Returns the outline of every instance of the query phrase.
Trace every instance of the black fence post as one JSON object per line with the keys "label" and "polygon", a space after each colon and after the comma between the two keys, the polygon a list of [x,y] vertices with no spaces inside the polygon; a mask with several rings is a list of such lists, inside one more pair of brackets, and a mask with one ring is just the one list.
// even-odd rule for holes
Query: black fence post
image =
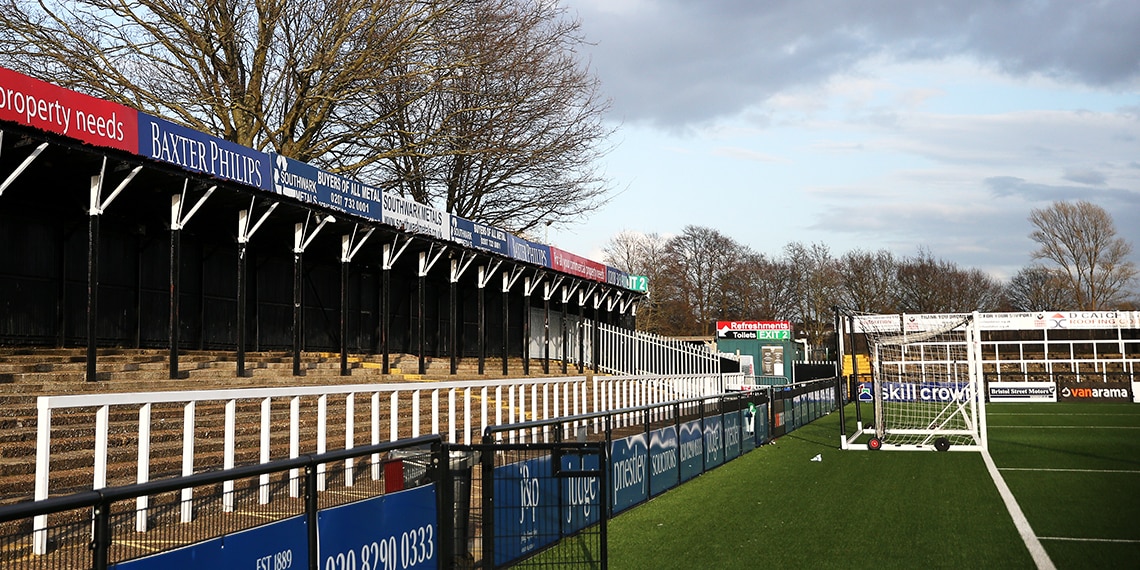
{"label": "black fence post", "polygon": [[307,521],[308,545],[308,558],[309,568],[314,569],[320,568],[319,564],[317,523],[318,517],[317,474],[317,464],[310,463],[305,466],[305,496],[305,509]]}
{"label": "black fence post", "polygon": [[430,479],[436,482],[437,488],[437,525],[440,535],[438,544],[440,555],[438,561],[442,567],[454,567],[458,559],[455,549],[455,516],[457,508],[455,502],[454,481],[450,463],[450,451],[448,446],[437,443],[432,443],[431,458],[431,468]]}
{"label": "black fence post", "polygon": [[110,518],[111,504],[107,502],[101,502],[93,508],[93,537],[90,546],[92,553],[92,569],[103,570],[108,567],[108,552],[111,541]]}
{"label": "black fence post", "polygon": [[483,440],[484,447],[481,454],[482,502],[482,510],[481,514],[482,522],[482,568],[494,568],[495,553],[494,512],[494,458],[496,454],[487,448],[493,444],[493,437],[489,434],[485,434]]}

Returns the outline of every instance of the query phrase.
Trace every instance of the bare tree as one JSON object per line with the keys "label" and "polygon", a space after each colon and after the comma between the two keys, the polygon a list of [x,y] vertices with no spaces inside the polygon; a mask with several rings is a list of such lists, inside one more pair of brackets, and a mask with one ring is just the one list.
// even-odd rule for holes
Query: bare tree
{"label": "bare tree", "polygon": [[854,250],[844,254],[839,261],[838,268],[842,282],[840,290],[840,301],[843,306],[860,312],[881,313],[897,313],[898,283],[898,269],[899,263],[889,250],[872,251]]}
{"label": "bare tree", "polygon": [[821,243],[807,244],[792,242],[785,246],[784,251],[785,262],[790,272],[797,302],[796,319],[800,324],[802,331],[806,333],[808,342],[814,346],[823,346],[833,321],[833,308],[840,297],[841,280],[837,260],[832,256],[829,248]]}
{"label": "bare tree", "polygon": [[[576,59],[577,26],[553,3],[536,0],[230,0],[223,2],[80,0],[0,0],[0,53],[7,66],[57,84],[134,107],[252,148],[274,151],[379,185],[465,216],[509,229],[526,229],[541,221],[563,222],[599,206],[607,189],[593,166],[607,131],[600,122],[606,103],[599,98],[597,81]],[[399,157],[431,159],[424,171],[400,167]]]}
{"label": "bare tree", "polygon": [[662,326],[666,334],[709,335],[723,305],[723,293],[724,277],[739,259],[739,244],[714,229],[687,225],[681,234],[670,239],[665,246],[665,259],[662,265],[663,272],[655,291],[661,294]]}
{"label": "bare tree", "polygon": [[637,329],[662,333],[660,304],[663,297],[662,291],[665,286],[663,266],[665,258],[665,246],[668,240],[655,233],[645,234],[633,231],[623,231],[610,239],[603,247],[603,261],[609,265],[633,275],[642,275],[647,277],[649,284],[649,294],[646,301],[638,307]]}
{"label": "bare tree", "polygon": [[739,261],[732,269],[731,278],[726,285],[729,299],[733,301],[721,320],[749,319],[762,320],[793,320],[797,307],[792,269],[784,259],[771,259],[760,253],[745,249]]}
{"label": "bare tree", "polygon": [[1039,265],[1031,265],[1020,270],[1011,280],[1006,289],[1006,298],[1012,309],[1018,311],[1031,311],[1056,310],[1074,306],[1067,288],[1059,271]]}
{"label": "bare tree", "polygon": [[996,279],[977,269],[962,269],[952,262],[934,258],[929,251],[921,248],[917,255],[901,261],[898,268],[898,291],[897,306],[899,312],[934,313],[968,312],[976,310],[987,311],[997,309],[1003,300],[1003,287]]}
{"label": "bare tree", "polygon": [[1090,202],[1082,200],[1074,202],[1055,202],[1048,207],[1032,210],[1028,219],[1036,228],[1029,236],[1040,246],[1033,254],[1033,259],[1051,262],[1060,273],[1072,299],[1079,309],[1092,310],[1114,307],[1126,301],[1131,287],[1137,275],[1137,268],[1128,258],[1132,250],[1131,244],[1117,235],[1112,217],[1105,209]]}

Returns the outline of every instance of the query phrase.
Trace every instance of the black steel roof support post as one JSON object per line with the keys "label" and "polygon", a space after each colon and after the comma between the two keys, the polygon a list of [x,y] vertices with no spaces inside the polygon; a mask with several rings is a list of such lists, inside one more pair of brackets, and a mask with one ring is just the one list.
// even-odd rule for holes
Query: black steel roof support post
{"label": "black steel roof support post", "polygon": [[300,363],[302,338],[302,305],[303,301],[302,278],[303,252],[295,249],[294,254],[293,305],[292,350],[293,364],[292,373],[295,377],[302,375]]}
{"label": "black steel roof support post", "polygon": [[180,311],[179,313],[180,294],[181,235],[181,229],[173,226],[170,233],[170,266],[169,275],[170,279],[169,338],[169,379],[179,379]]}
{"label": "black steel roof support post", "polygon": [[449,371],[451,375],[457,374],[458,361],[457,338],[457,326],[456,322],[457,318],[457,283],[455,279],[449,281],[449,334],[448,351],[450,354],[450,366]]}
{"label": "black steel roof support post", "polygon": [[347,341],[348,333],[348,290],[349,268],[349,260],[341,258],[340,308],[340,376],[349,376],[348,361],[348,345]]}
{"label": "black steel roof support post", "polygon": [[477,286],[477,328],[478,332],[477,336],[478,348],[478,374],[482,376],[485,372],[486,348],[485,336],[486,330],[485,324],[486,314],[485,299],[486,279],[486,267],[481,265],[478,269]]}
{"label": "black steel roof support post", "polygon": [[239,239],[237,255],[236,296],[237,302],[236,345],[237,377],[247,377],[253,374],[246,372],[245,361],[246,335],[246,285],[245,281],[246,271],[247,242],[243,239]]}
{"label": "black steel roof support post", "polygon": [[448,246],[438,246],[431,244],[427,252],[420,252],[417,274],[418,278],[417,297],[416,334],[419,357],[418,374],[426,374],[426,277],[428,273],[446,250]]}
{"label": "black steel roof support post", "polygon": [[97,332],[98,268],[98,258],[100,226],[100,215],[96,210],[89,215],[88,232],[88,251],[87,324],[86,381],[90,382],[97,381],[97,343],[96,336]]}
{"label": "black steel roof support post", "polygon": [[[247,311],[246,307],[247,289],[246,279],[247,259],[247,244],[254,233],[275,209],[279,203],[273,202],[256,222],[251,227],[250,218],[253,213],[256,199],[252,199],[249,209],[239,211],[237,236],[238,248],[238,263],[236,280],[237,292],[237,328],[235,341],[237,353],[237,376],[242,377],[248,377],[253,375],[245,370],[245,349],[247,340],[246,331]],[[255,324],[257,307],[255,303]]]}
{"label": "black steel roof support post", "polygon": [[522,340],[522,350],[523,374],[529,376],[530,360],[530,344],[531,328],[530,323],[531,301],[531,294],[530,277],[524,283],[524,302]]}
{"label": "black steel roof support post", "polygon": [[584,317],[584,299],[586,296],[580,293],[578,299],[578,319],[577,328],[578,332],[577,337],[577,349],[578,357],[577,370],[580,375],[584,372],[584,352],[586,327]]}
{"label": "black steel roof support post", "polygon": [[425,321],[426,299],[426,272],[420,272],[417,281],[417,309],[415,333],[417,341],[418,363],[418,373],[422,375],[426,373],[425,347]]}
{"label": "black steel roof support post", "polygon": [[380,349],[382,356],[382,366],[384,374],[390,374],[390,349],[389,344],[390,322],[391,271],[391,267],[383,267],[382,272],[380,299],[380,333],[379,337]]}
{"label": "black steel roof support post", "polygon": [[562,287],[563,293],[561,309],[561,356],[561,372],[564,376],[568,374],[569,347],[568,330],[567,322],[568,316],[567,305],[568,299],[566,295],[566,285]]}
{"label": "black steel roof support post", "polygon": [[544,336],[543,373],[549,376],[550,370],[550,309],[551,287],[550,283],[544,283],[545,290],[543,311],[544,323]]}
{"label": "black steel roof support post", "polygon": [[504,271],[504,286],[502,292],[503,317],[502,326],[502,349],[501,353],[502,365],[502,373],[505,377],[508,373],[509,325],[509,287],[507,286],[508,276]]}

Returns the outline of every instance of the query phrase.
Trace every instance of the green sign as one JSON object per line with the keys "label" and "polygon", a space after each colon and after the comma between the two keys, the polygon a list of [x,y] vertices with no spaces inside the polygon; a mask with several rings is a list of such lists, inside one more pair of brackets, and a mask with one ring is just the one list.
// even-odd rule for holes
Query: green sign
{"label": "green sign", "polygon": [[645,276],[632,275],[629,276],[630,288],[631,290],[639,292],[648,292],[648,278]]}
{"label": "green sign", "polygon": [[756,339],[760,340],[791,340],[791,330],[760,330],[755,332],[757,333]]}

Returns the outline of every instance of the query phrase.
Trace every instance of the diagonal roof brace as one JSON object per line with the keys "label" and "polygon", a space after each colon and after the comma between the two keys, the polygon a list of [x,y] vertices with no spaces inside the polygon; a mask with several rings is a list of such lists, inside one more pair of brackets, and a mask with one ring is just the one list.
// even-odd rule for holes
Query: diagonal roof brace
{"label": "diagonal roof brace", "polygon": [[451,259],[450,283],[456,283],[470,266],[476,257],[476,253],[463,251],[459,259]]}
{"label": "diagonal roof brace", "polygon": [[[386,244],[383,246],[382,259],[382,269],[387,270],[391,270],[398,258],[402,255],[413,240],[412,236],[405,236],[403,244],[399,246],[401,236],[397,235],[392,244]],[[393,248],[399,244],[398,250],[393,253]]]}
{"label": "diagonal roof brace", "polygon": [[568,287],[563,286],[562,292],[561,301],[564,305],[568,303],[570,299],[579,288],[583,282],[579,280],[574,280],[572,285]]}
{"label": "diagonal roof brace", "polygon": [[615,291],[614,297],[607,302],[607,311],[612,312],[614,308],[621,300],[624,291]]}
{"label": "diagonal roof brace", "polygon": [[[430,243],[428,251],[419,253],[418,277],[425,277],[447,249],[448,246],[434,243]],[[438,251],[435,249],[438,247]]]}
{"label": "diagonal roof brace", "polygon": [[546,276],[545,272],[541,271],[536,271],[533,278],[529,277],[524,280],[524,296],[530,297],[543,281]]}
{"label": "diagonal roof brace", "polygon": [[598,286],[598,283],[590,283],[588,287],[583,290],[580,290],[579,293],[578,304],[584,307],[587,301],[594,293]]}
{"label": "diagonal roof brace", "polygon": [[502,293],[508,293],[521,276],[523,272],[524,268],[516,265],[512,267],[512,269],[503,271],[503,282]]}
{"label": "diagonal roof brace", "polygon": [[557,275],[553,282],[549,280],[547,281],[544,289],[543,300],[548,301],[552,298],[565,276],[561,275]]}
{"label": "diagonal roof brace", "polygon": [[502,263],[502,260],[498,259],[494,259],[489,267],[487,266],[479,266],[478,271],[477,284],[478,288],[482,289],[486,287],[491,279]]}
{"label": "diagonal roof brace", "polygon": [[295,223],[294,247],[293,252],[298,254],[303,253],[315,238],[321,229],[328,223],[336,221],[334,217],[330,215],[321,217],[319,222],[312,232],[308,234],[308,227],[309,223],[312,218],[313,213],[311,211],[307,214],[305,223]]}
{"label": "diagonal roof brace", "polygon": [[342,234],[341,263],[351,263],[352,260],[375,230],[375,227],[369,227],[365,233],[357,240],[357,234],[360,224],[358,223],[354,225],[352,234]]}
{"label": "diagonal roof brace", "polygon": [[604,291],[600,291],[601,294],[595,296],[593,304],[593,309],[598,310],[601,306],[604,301],[605,301],[612,291],[611,289],[605,289]]}
{"label": "diagonal roof brace", "polygon": [[99,174],[92,177],[91,182],[90,203],[91,207],[89,214],[93,216],[101,215],[110,204],[125,188],[133,179],[142,168],[141,164],[132,169],[128,174],[104,201],[102,198],[102,192],[106,169],[107,158],[104,156]]}
{"label": "diagonal roof brace", "polygon": [[[48,146],[48,142],[43,142],[34,149],[24,160],[4,181],[0,186],[0,196]],[[3,130],[0,130],[0,143],[2,143]]]}
{"label": "diagonal roof brace", "polygon": [[619,306],[619,313],[624,314],[635,302],[639,300],[638,298],[631,295],[630,297],[623,301],[620,301]]}
{"label": "diagonal roof brace", "polygon": [[216,185],[210,187],[203,196],[202,195],[192,208],[183,217],[183,204],[186,197],[188,186],[188,179],[184,179],[184,186],[181,194],[176,194],[172,195],[171,211],[171,230],[182,230],[191,218],[217,189]]}
{"label": "diagonal roof brace", "polygon": [[249,209],[239,211],[238,228],[238,243],[247,243],[260,226],[264,223],[269,216],[278,206],[280,202],[272,202],[267,209],[251,228],[249,224],[250,214],[254,210],[256,198],[251,198],[251,203]]}

